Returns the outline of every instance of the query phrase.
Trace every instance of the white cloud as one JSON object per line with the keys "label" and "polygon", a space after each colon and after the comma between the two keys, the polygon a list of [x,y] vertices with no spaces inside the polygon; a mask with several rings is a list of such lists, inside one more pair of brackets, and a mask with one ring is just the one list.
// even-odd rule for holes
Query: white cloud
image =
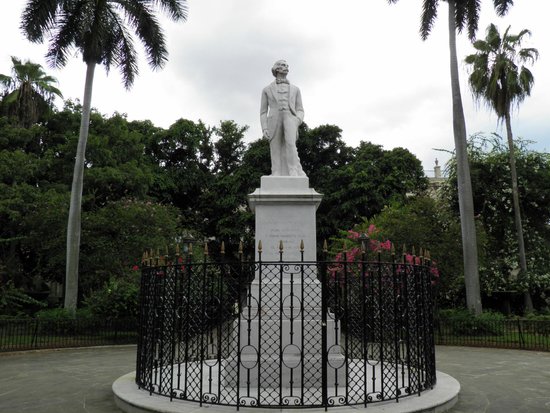
{"label": "white cloud", "polygon": [[[103,113],[124,112],[131,119],[150,119],[159,126],[167,127],[181,117],[216,125],[220,120],[231,119],[242,125],[249,125],[248,140],[259,138],[259,99],[261,88],[272,80],[270,69],[275,60],[285,58],[290,64],[289,79],[301,88],[306,112],[306,121],[310,127],[332,123],[343,129],[343,137],[349,145],[357,145],[360,140],[368,140],[390,149],[399,146],[407,148],[422,160],[425,169],[431,169],[437,156],[443,163],[449,156],[432,150],[438,148],[453,149],[448,44],[445,3],[440,4],[439,15],[430,37],[422,42],[418,33],[421,2],[402,1],[392,6],[383,1],[348,0],[337,4],[326,0],[247,0],[189,0],[189,21],[183,24],[164,22],[170,56],[165,70],[153,72],[146,66],[144,54],[140,54],[140,75],[131,91],[125,91],[116,68],[107,77],[102,69],[96,70],[92,104]],[[550,117],[548,113],[550,94],[549,44],[550,31],[541,2],[526,0],[515,4],[505,18],[496,18],[490,1],[483,2],[478,36],[483,36],[485,27],[492,21],[502,30],[511,24],[513,33],[527,27],[533,34],[529,46],[537,47],[541,55],[533,70],[536,81],[532,96],[526,99],[513,120],[515,134],[539,142],[535,148],[546,151],[550,146]],[[11,55],[44,64],[45,45],[33,45],[25,41],[18,27],[23,2],[10,2],[3,5],[3,22],[0,33],[4,41],[0,50],[0,74],[9,72]],[[462,95],[469,133],[498,131],[495,117],[482,107],[476,108],[468,90],[466,69],[461,64]],[[85,68],[79,56],[61,71],[51,70],[66,98],[80,98],[83,90]],[[466,38],[463,34],[459,38],[459,60],[473,51]]]}

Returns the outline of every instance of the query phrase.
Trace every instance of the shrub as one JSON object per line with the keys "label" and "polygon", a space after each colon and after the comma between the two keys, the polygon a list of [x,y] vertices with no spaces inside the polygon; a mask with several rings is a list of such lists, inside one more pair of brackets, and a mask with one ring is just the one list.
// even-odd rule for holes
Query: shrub
{"label": "shrub", "polygon": [[101,289],[92,292],[84,301],[85,306],[94,317],[99,317],[107,319],[121,319],[137,317],[139,312],[139,287],[138,278],[129,276],[125,278],[117,278],[111,277],[104,285]]}
{"label": "shrub", "polygon": [[447,327],[452,335],[501,335],[503,330],[499,328],[499,322],[505,321],[505,316],[501,313],[486,311],[476,317],[471,311],[464,309],[448,309],[446,310],[440,310],[437,316],[437,321]]}
{"label": "shrub", "polygon": [[42,310],[36,313],[35,317],[39,322],[41,332],[47,334],[57,335],[74,334],[74,326],[73,317],[68,311],[63,308],[53,308]]}
{"label": "shrub", "polygon": [[21,289],[16,287],[11,280],[6,283],[2,283],[0,279],[0,316],[5,316],[5,318],[9,318],[10,316],[14,316],[17,318],[26,317],[27,315],[24,311],[24,309],[33,307],[43,308],[45,304],[29,296]]}

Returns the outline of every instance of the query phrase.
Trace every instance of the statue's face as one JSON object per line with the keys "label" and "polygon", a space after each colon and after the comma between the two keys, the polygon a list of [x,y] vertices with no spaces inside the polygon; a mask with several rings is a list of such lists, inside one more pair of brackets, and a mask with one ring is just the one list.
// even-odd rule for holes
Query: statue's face
{"label": "statue's face", "polygon": [[282,60],[275,62],[275,73],[288,74],[289,70],[287,62],[283,60]]}

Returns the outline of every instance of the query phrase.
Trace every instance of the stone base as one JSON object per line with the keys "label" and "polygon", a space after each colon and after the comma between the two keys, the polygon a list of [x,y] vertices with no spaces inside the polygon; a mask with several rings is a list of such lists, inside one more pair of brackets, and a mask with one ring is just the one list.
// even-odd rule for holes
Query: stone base
{"label": "stone base", "polygon": [[[304,241],[304,261],[316,261],[316,210],[323,196],[309,186],[309,179],[305,177],[262,176],[261,181],[261,187],[248,196],[250,209],[255,213],[256,243],[262,241],[262,261],[280,261],[279,246],[283,241],[284,262],[301,261],[300,242]],[[258,251],[255,258],[258,259]]]}
{"label": "stone base", "polygon": [[[460,383],[450,375],[437,371],[437,384],[433,389],[424,391],[420,396],[414,395],[400,398],[398,403],[394,400],[370,403],[366,407],[362,405],[342,406],[335,405],[338,409],[338,413],[358,413],[359,411],[367,413],[442,413],[452,408],[457,401],[460,390]],[[116,404],[123,411],[129,413],[159,412],[166,413],[235,413],[236,406],[211,405],[204,402],[201,406],[198,402],[185,401],[176,399],[172,401],[167,397],[156,395],[150,395],[148,391],[139,389],[135,383],[135,371],[121,377],[114,382],[112,387]],[[246,407],[246,411],[253,412],[274,412],[273,408]],[[257,388],[252,387],[249,389],[241,388],[241,395],[250,390],[250,394],[257,394]],[[322,413],[326,411],[323,407],[308,409],[308,411],[314,413]],[[282,408],[275,411],[286,413],[295,413],[296,409],[286,409]],[[328,396],[335,394],[335,389],[329,387]],[[355,391],[362,391],[360,388]]]}

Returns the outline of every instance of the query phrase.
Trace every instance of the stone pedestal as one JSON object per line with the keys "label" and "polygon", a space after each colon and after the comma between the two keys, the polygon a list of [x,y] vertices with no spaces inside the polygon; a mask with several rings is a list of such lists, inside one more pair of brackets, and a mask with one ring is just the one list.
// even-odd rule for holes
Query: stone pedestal
{"label": "stone pedestal", "polygon": [[[322,292],[316,269],[316,210],[323,196],[309,186],[309,179],[305,177],[283,177],[263,176],[261,180],[261,187],[249,196],[249,204],[255,214],[256,246],[262,241],[261,260],[248,293],[247,305],[242,313],[240,333],[241,386],[259,383],[261,387],[273,387],[292,388],[306,375],[307,387],[317,387],[321,385],[322,345],[323,326],[322,321]],[[327,353],[327,362],[338,364],[343,357],[334,345],[338,342],[333,319],[328,319],[326,325],[326,347],[333,349]],[[303,259],[305,263],[302,267],[286,263],[299,263],[303,260],[300,245],[304,241]],[[280,246],[283,242],[282,264],[277,264],[281,259]],[[260,258],[256,247],[256,262]]]}
{"label": "stone pedestal", "polygon": [[[322,195],[316,192],[313,188],[309,188],[309,179],[305,177],[275,176],[262,176],[261,185],[256,191],[249,195],[249,204],[251,209],[255,214],[256,246],[261,239],[262,243],[262,261],[279,261],[279,242],[283,241],[284,251],[283,261],[300,261],[300,241],[304,241],[304,261],[316,261],[316,210],[322,200]],[[259,258],[256,252],[256,260]]]}

